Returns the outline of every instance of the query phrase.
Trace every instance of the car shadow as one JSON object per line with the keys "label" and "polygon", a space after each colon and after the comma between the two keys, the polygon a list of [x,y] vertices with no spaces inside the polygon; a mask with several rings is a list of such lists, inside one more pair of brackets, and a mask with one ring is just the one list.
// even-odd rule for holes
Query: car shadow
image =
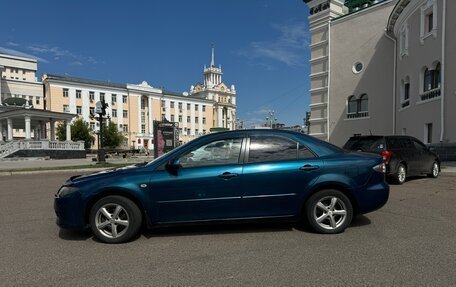
{"label": "car shadow", "polygon": [[222,234],[249,233],[281,232],[290,231],[296,226],[291,223],[237,223],[235,224],[209,224],[199,225],[177,226],[170,226],[156,227],[152,229],[145,230],[141,233],[145,238],[162,237],[189,236],[192,236]]}
{"label": "car shadow", "polygon": [[359,216],[355,216],[352,220],[352,222],[349,227],[360,227],[364,226],[369,225],[371,224],[371,220],[367,217],[363,215],[357,215]]}
{"label": "car shadow", "polygon": [[58,235],[60,239],[71,241],[84,241],[89,239],[93,236],[90,230],[89,229],[85,230],[74,230],[60,229]]}

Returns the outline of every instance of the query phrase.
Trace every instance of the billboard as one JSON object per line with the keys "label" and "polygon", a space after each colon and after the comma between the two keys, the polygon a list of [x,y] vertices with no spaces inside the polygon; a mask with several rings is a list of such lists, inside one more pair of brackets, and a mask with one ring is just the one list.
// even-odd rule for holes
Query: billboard
{"label": "billboard", "polygon": [[154,131],[154,157],[156,158],[170,151],[175,148],[178,144],[179,140],[178,129],[178,123],[168,122],[170,121],[153,121]]}

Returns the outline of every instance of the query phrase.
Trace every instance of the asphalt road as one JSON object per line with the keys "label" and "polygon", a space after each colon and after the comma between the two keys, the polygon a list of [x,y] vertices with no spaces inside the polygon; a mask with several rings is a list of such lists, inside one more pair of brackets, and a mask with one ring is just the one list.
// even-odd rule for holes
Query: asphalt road
{"label": "asphalt road", "polygon": [[0,177],[0,286],[113,285],[188,286],[423,286],[456,286],[456,176],[446,175],[436,180],[423,178],[410,181],[402,186],[392,186],[390,201],[383,209],[355,219],[351,227],[340,235],[321,235],[287,225],[276,224],[166,228],[146,232],[136,241],[120,245],[109,245],[96,242],[88,232],[61,231],[56,225],[53,207],[53,195],[62,182],[71,174],[44,175],[35,174]]}

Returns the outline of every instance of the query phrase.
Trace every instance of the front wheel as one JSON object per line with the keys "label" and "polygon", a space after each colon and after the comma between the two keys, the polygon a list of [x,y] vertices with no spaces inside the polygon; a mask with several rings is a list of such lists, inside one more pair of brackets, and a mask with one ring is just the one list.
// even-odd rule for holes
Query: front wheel
{"label": "front wheel", "polygon": [[305,204],[306,219],[310,226],[317,232],[327,234],[341,233],[348,227],[352,220],[353,214],[353,208],[349,199],[341,192],[337,190],[322,190],[312,195]]}
{"label": "front wheel", "polygon": [[137,205],[129,199],[121,196],[108,196],[97,201],[91,209],[89,220],[92,231],[96,238],[106,243],[122,243],[131,239],[137,235],[141,226],[142,220],[142,215]]}
{"label": "front wheel", "polygon": [[436,162],[434,162],[432,166],[431,172],[427,175],[432,178],[437,178],[439,175],[440,171],[440,167],[438,163]]}
{"label": "front wheel", "polygon": [[398,169],[398,171],[396,175],[395,176],[395,182],[400,185],[404,183],[406,179],[407,171],[406,167],[402,164],[399,164]]}

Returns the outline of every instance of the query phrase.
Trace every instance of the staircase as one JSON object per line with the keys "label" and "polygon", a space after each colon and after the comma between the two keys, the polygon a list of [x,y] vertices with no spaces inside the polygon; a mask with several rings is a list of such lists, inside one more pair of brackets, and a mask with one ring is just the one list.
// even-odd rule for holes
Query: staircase
{"label": "staircase", "polygon": [[84,151],[84,141],[72,142],[62,142],[58,141],[38,140],[36,141],[32,140],[20,140],[18,141],[12,141],[4,143],[0,143],[0,159],[5,158],[19,151],[27,150],[38,151]]}
{"label": "staircase", "polygon": [[14,153],[20,149],[20,142],[12,141],[11,142],[1,143],[0,146],[0,158],[4,158]]}

